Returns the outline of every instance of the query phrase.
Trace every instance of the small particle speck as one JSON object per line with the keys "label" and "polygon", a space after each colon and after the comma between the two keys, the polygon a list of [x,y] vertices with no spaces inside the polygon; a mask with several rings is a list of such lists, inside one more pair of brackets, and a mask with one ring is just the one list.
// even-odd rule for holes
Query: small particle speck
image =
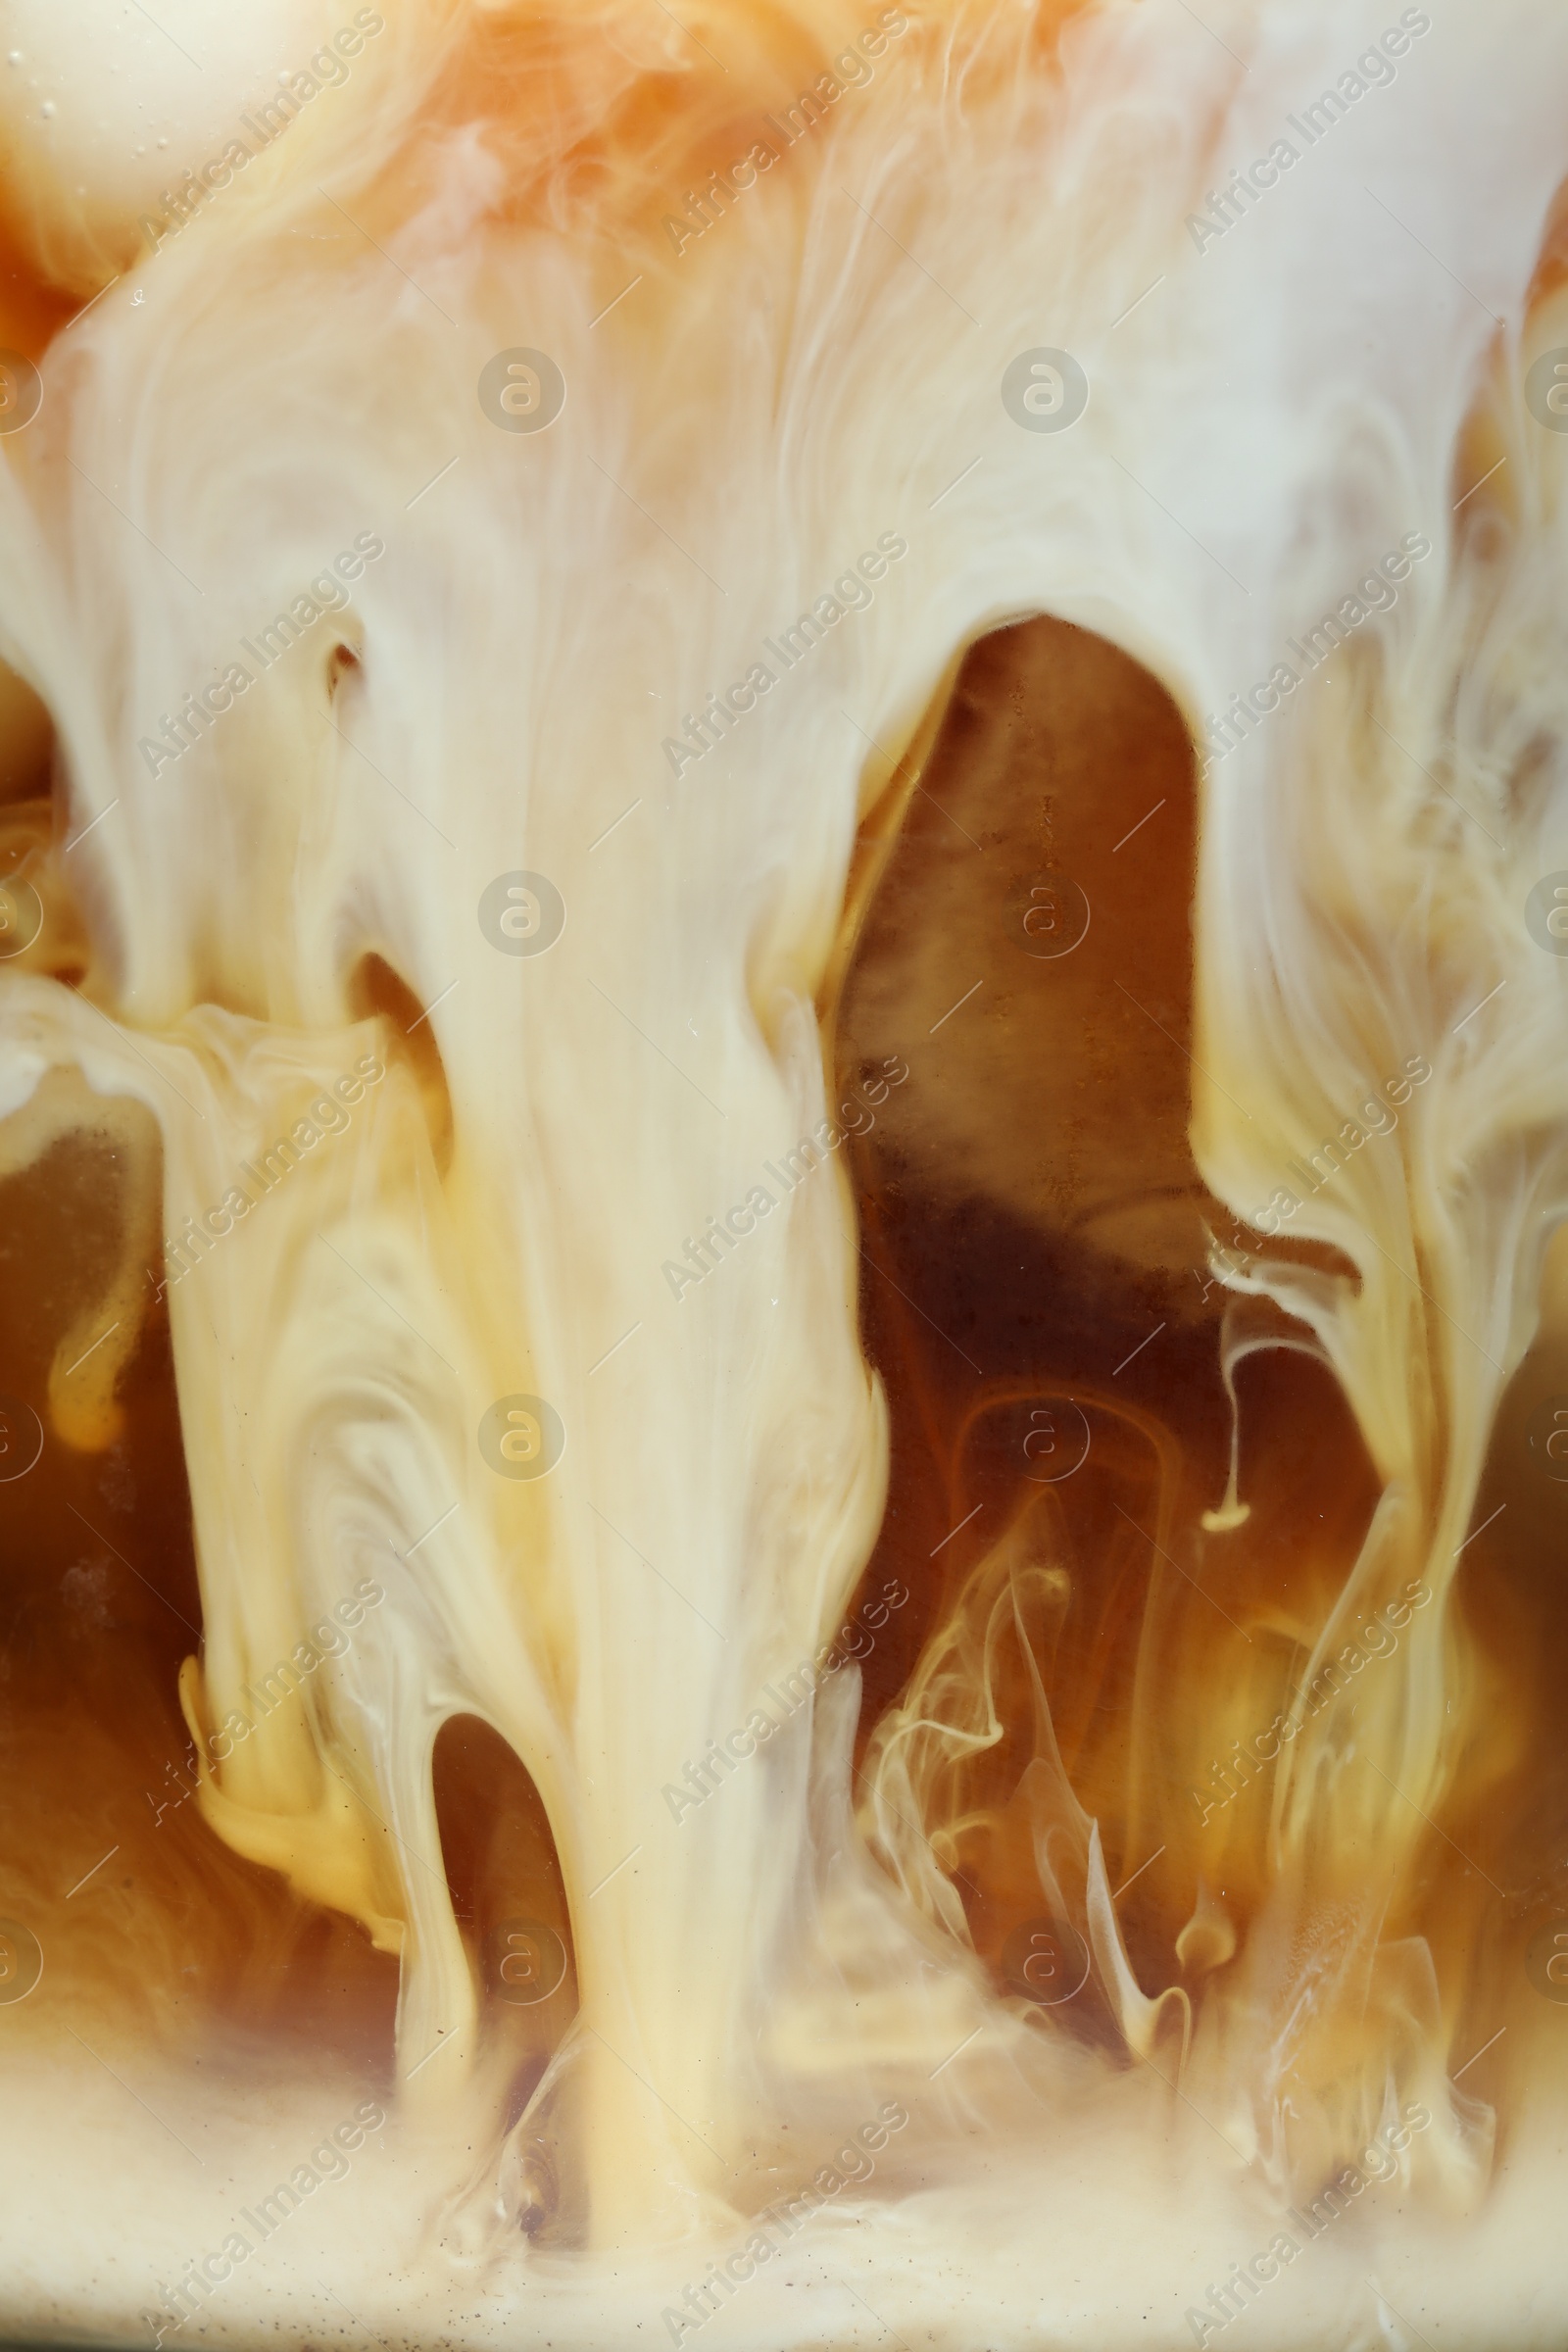
{"label": "small particle speck", "polygon": [[13,67],[19,66],[23,61],[23,53],[19,50],[14,50],[8,53],[8,64]]}
{"label": "small particle speck", "polygon": [[40,113],[44,119],[52,119],[57,111],[55,102],[46,100],[41,104]]}

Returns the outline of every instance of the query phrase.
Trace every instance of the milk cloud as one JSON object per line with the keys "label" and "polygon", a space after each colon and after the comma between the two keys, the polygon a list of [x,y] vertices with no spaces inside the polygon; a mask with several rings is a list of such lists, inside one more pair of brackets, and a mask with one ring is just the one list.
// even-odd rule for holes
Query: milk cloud
{"label": "milk cloud", "polygon": [[256,631],[257,642],[242,637],[239,644],[257,664],[256,673],[237,661],[229,663],[221,675],[197,696],[186,694],[176,714],[160,713],[161,736],[141,736],[137,748],[150,774],[158,775],[163,767],[177,760],[246,692],[259,672],[269,669],[327,612],[344,609],[351,600],[345,583],[362,577],[367,563],[376,561],[386,550],[379,535],[366,530],[300,593],[265,626]]}
{"label": "milk cloud", "polygon": [[732,203],[824,119],[828,110],[850,88],[862,88],[875,76],[869,60],[882,57],[891,43],[908,30],[911,20],[896,6],[883,9],[874,24],[861,30],[857,41],[832,59],[832,70],[825,72],[792,103],[760,118],[767,132],[724,172],[710,171],[701,188],[688,189],[683,201],[685,220],[666,214],[661,223],[677,256],[722,218]]}
{"label": "milk cloud", "polygon": [[1426,1084],[1433,1075],[1432,1066],[1424,1055],[1407,1056],[1401,1070],[1384,1081],[1381,1094],[1371,1090],[1353,1117],[1344,1120],[1336,1136],[1325,1138],[1304,1162],[1287,1161],[1287,1170],[1301,1188],[1300,1197],[1287,1186],[1276,1190],[1270,1200],[1253,1212],[1251,1224],[1264,1235],[1274,1235],[1302,1205],[1304,1200],[1322,1189],[1373,1136],[1387,1136],[1399,1125],[1395,1105],[1403,1106],[1410,1101],[1413,1088]]}
{"label": "milk cloud", "polygon": [[342,2180],[352,2171],[348,2155],[363,2146],[368,2132],[381,2129],[386,2111],[375,2100],[366,2100],[318,2146],[253,2209],[243,2208],[220,2246],[192,2261],[180,2281],[172,2287],[159,2282],[160,2307],[141,2313],[150,2328],[153,2347],[161,2346],[167,2334],[181,2328],[252,2253],[256,2251],[308,2197],[329,2180]]}
{"label": "milk cloud", "polygon": [[[351,1633],[363,1623],[367,1611],[385,1599],[385,1590],[368,1577],[357,1584],[352,1594],[337,1600],[331,1613],[308,1628],[308,1635],[268,1673],[241,1687],[241,1692],[254,1710],[253,1717],[232,1709],[220,1731],[207,1733],[207,1743],[216,1761],[224,1762],[259,1724],[303,1688],[303,1676],[313,1673],[325,1659],[345,1656],[352,1646]],[[202,1788],[204,1777],[201,1758],[193,1746],[187,1765],[172,1761],[165,1768],[164,1781],[179,1792],[160,1799],[151,1791],[144,1791],[154,1816],[154,1828],[160,1826],[165,1813],[179,1806]]]}
{"label": "milk cloud", "polygon": [[853,1134],[865,1134],[875,1123],[870,1104],[882,1105],[891,1086],[902,1084],[909,1075],[907,1064],[898,1055],[888,1057],[840,1107],[842,1126],[830,1118],[818,1123],[811,1136],[803,1137],[791,1151],[780,1154],[782,1167],[769,1160],[762,1169],[781,1189],[777,1196],[761,1181],[753,1185],[744,1200],[730,1208],[722,1222],[710,1215],[701,1236],[684,1240],[685,1262],[666,1259],[661,1269],[674,1297],[679,1300],[687,1289],[704,1280],[742,1240],[756,1231],[759,1219],[770,1215],[779,1199],[789,1195]]}
{"label": "milk cloud", "polygon": [[209,158],[199,171],[186,170],[178,186],[161,192],[162,213],[141,215],[138,224],[154,254],[251,161],[282,135],[301,109],[324,88],[339,85],[350,77],[348,60],[361,54],[367,42],[384,29],[385,19],[374,8],[364,8],[310,59],[307,67],[279,74],[279,90],[238,119],[247,138],[232,137],[220,155]]}
{"label": "milk cloud", "polygon": [[241,1709],[231,1709],[219,1731],[207,1733],[207,1743],[216,1762],[225,1762],[235,1749],[276,1707],[301,1690],[304,1676],[314,1672],[326,1658],[343,1656],[352,1645],[348,1633],[362,1625],[366,1612],[385,1599],[385,1590],[369,1578],[359,1580],[352,1593],[336,1602],[333,1613],[310,1628],[309,1638],[299,1641],[287,1659],[280,1660],[268,1675],[240,1688],[253,1712],[249,1716]]}
{"label": "milk cloud", "polygon": [[1281,177],[1374,87],[1385,86],[1396,77],[1394,60],[1407,55],[1412,40],[1430,31],[1432,19],[1418,8],[1405,9],[1397,26],[1390,27],[1315,101],[1285,119],[1303,143],[1300,150],[1284,134],[1274,140],[1266,156],[1255,159],[1246,172],[1234,171],[1222,190],[1207,192],[1208,213],[1189,215],[1185,224],[1200,253],[1238,223],[1262,193],[1278,184]]}
{"label": "milk cloud", "polygon": [[1372,1660],[1390,1657],[1398,1647],[1397,1633],[1409,1624],[1412,1613],[1430,1603],[1434,1593],[1424,1580],[1412,1580],[1404,1586],[1401,1596],[1387,1604],[1315,1675],[1304,1695],[1312,1702],[1298,1714],[1294,1709],[1278,1712],[1269,1726],[1247,1742],[1233,1740],[1231,1757],[1211,1765],[1210,1786],[1220,1793],[1207,1796],[1196,1788],[1191,1791],[1201,1827],[1250,1786],[1261,1766],[1272,1763],[1284,1745],[1295,1740],[1303,1722],[1319,1714]]}
{"label": "milk cloud", "polygon": [[898,533],[884,531],[866,552],[803,612],[794,624],[780,631],[778,641],[764,637],[763,646],[780,667],[776,671],[760,661],[751,665],[744,679],[729,688],[727,699],[711,693],[701,715],[685,714],[682,722],[689,740],[665,737],[662,747],[672,770],[678,777],[685,766],[703,759],[770,689],[778,677],[794,667],[851,611],[865,610],[874,600],[870,583],[886,575],[889,562],[901,561],[907,553],[907,542]]}
{"label": "milk cloud", "polygon": [[1233,2264],[1226,2283],[1207,2287],[1207,2308],[1190,2307],[1184,2315],[1194,2341],[1201,2347],[1243,2314],[1264,2286],[1279,2277],[1312,2241],[1323,2234],[1372,2184],[1393,2180],[1401,2170],[1396,2157],[1407,2148],[1413,2135],[1428,2129],[1432,2119],[1429,2110],[1415,2102],[1404,2105],[1399,2123],[1384,2127],[1363,2152],[1358,2163],[1345,2167],[1302,2211],[1291,2206],[1284,2217],[1299,2234],[1283,2229],[1245,2265]]}
{"label": "milk cloud", "polygon": [[385,1074],[385,1064],[369,1054],[321,1091],[287,1132],[255,1156],[259,1163],[241,1160],[238,1173],[245,1183],[235,1182],[219,1204],[207,1210],[199,1220],[187,1215],[177,1236],[164,1240],[166,1279],[159,1292],[179,1282],[301,1161],[302,1156],[327,1138],[347,1131],[351,1110]]}
{"label": "milk cloud", "polygon": [[890,1613],[902,1607],[909,1597],[908,1589],[895,1578],[884,1582],[881,1595],[865,1602],[857,1616],[848,1621],[833,1642],[821,1646],[813,1659],[802,1659],[794,1669],[778,1678],[783,1690],[771,1683],[763,1687],[763,1694],[782,1712],[776,1715],[760,1706],[721,1741],[710,1741],[701,1760],[684,1764],[685,1786],[667,1783],[660,1792],[677,1824],[688,1810],[704,1803],[724,1784],[720,1774],[728,1776],[799,1711],[827,1679],[852,1660],[864,1659],[874,1646],[874,1633],[886,1626]]}
{"label": "milk cloud", "polygon": [[1287,639],[1287,647],[1303,665],[1299,671],[1288,662],[1276,662],[1265,681],[1253,687],[1248,695],[1233,695],[1223,715],[1209,714],[1204,726],[1209,767],[1227,756],[1277,709],[1309,671],[1317,668],[1378,612],[1391,611],[1397,601],[1397,585],[1409,576],[1412,565],[1431,554],[1431,541],[1422,532],[1411,532],[1356,584],[1355,590],[1343,597],[1298,638]]}
{"label": "milk cloud", "polygon": [[686,2334],[696,2332],[766,2262],[783,2250],[777,2239],[792,2239],[814,2213],[848,2186],[867,2182],[875,2169],[874,2156],[884,2148],[890,2135],[909,2122],[908,2111],[896,2099],[882,2103],[877,2118],[859,2127],[833,2158],[788,2199],[779,2199],[756,2217],[756,2228],[744,2246],[720,2264],[710,2264],[706,2279],[686,2286],[682,2307],[666,2306],[662,2315],[669,2341],[679,2347]]}

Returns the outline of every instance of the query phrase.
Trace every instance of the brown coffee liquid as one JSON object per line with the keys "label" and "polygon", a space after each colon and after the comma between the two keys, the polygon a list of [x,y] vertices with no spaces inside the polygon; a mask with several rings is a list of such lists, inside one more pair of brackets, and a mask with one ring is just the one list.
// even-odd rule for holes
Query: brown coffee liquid
{"label": "brown coffee liquid", "polygon": [[[1208,1262],[1211,1246],[1347,1262],[1315,1245],[1263,1242],[1205,1190],[1187,1139],[1195,1055],[1193,906],[1200,812],[1193,748],[1171,698],[1127,655],[1073,625],[1042,618],[996,633],[969,651],[861,929],[836,1015],[840,1098],[899,1056],[909,1070],[850,1148],[862,1232],[863,1343],[889,1393],[893,1437],[889,1507],[861,1598],[900,1579],[911,1594],[865,1657],[859,1754],[938,1629],[964,1618],[971,1670],[989,1674],[1003,1735],[930,1791],[925,1826],[953,1868],[978,1950],[997,1961],[1011,1924],[1039,1903],[1037,1860],[1018,1785],[1041,1751],[1034,1677],[1076,1801],[1099,1822],[1110,1887],[1140,1874],[1116,1908],[1144,1986],[1176,1981],[1175,1938],[1216,1881],[1238,1936],[1265,1890],[1271,1772],[1226,1770],[1236,1742],[1290,1704],[1298,1667],[1353,1565],[1379,1493],[1364,1444],[1332,1374],[1298,1347],[1247,1354],[1237,1365],[1240,1511],[1224,1512],[1234,1420],[1220,1362],[1227,1295]],[[1405,1890],[1402,1922],[1471,1968],[1482,1877],[1446,1845],[1434,1824],[1426,1892]],[[1568,1489],[1537,1478],[1527,1544],[1539,1596],[1546,1523],[1560,1525]],[[1463,1785],[1454,1795],[1481,1866],[1500,1849]],[[1013,1606],[983,1570],[1002,1544],[1026,1574]],[[1477,1540],[1466,1581],[1494,1580],[1503,1556],[1493,1534]],[[1519,1596],[1515,1629],[1541,1613]]]}

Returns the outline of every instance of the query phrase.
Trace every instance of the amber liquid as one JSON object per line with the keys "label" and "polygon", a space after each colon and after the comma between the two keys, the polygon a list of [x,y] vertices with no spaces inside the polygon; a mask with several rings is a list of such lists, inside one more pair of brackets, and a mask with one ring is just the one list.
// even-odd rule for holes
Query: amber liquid
{"label": "amber liquid", "polygon": [[[1041,1905],[1032,1850],[1007,1820],[1031,1748],[1029,1649],[1073,1791],[1100,1824],[1111,1887],[1139,1874],[1118,1909],[1130,1958],[1146,1989],[1180,1980],[1174,1946],[1206,1870],[1243,1925],[1267,1886],[1268,1772],[1225,1804],[1221,1845],[1199,1831],[1203,1798],[1223,1790],[1230,1688],[1285,1627],[1309,1642],[1349,1573],[1379,1494],[1367,1453],[1339,1387],[1322,1363],[1289,1348],[1247,1354],[1236,1369],[1243,1524],[1205,1529],[1225,1495],[1234,1423],[1220,1365],[1226,1291],[1212,1274],[1211,1248],[1286,1251],[1348,1270],[1327,1249],[1265,1242],[1205,1190],[1188,1137],[1195,1075],[1193,906],[1200,817],[1194,754],[1179,713],[1152,677],[1115,648],[1066,623],[1037,619],[985,638],[968,654],[859,936],[836,1016],[840,1094],[893,1054],[910,1071],[852,1148],[863,1245],[862,1338],[892,1403],[893,1463],[889,1508],[863,1592],[900,1578],[913,1595],[865,1661],[860,1748],[1000,1537],[1022,1528],[1024,1554],[1052,1562],[1053,1605],[1035,1609],[1003,1665],[1007,1736],[966,1772],[953,1811],[991,1818],[957,1837],[956,1876],[976,1947],[1000,1972],[1009,1928]],[[1476,1520],[1513,1506],[1466,1550],[1464,1609],[1520,1721],[1507,1757],[1478,1754],[1429,1839],[1422,1883],[1395,1903],[1388,1931],[1427,1935],[1478,2027],[1518,1975],[1525,1929],[1544,1916],[1548,1853],[1562,1854],[1565,1772],[1549,1755],[1549,1678],[1561,1669],[1560,1612],[1549,1612],[1550,1553],[1567,1530],[1568,1494],[1525,1461],[1521,1424],[1553,1377],[1534,1359],[1514,1383]],[[1055,2020],[1094,2039],[1106,2029],[1091,1988]],[[1292,1675],[1259,1690],[1257,1723],[1290,1701]]]}

